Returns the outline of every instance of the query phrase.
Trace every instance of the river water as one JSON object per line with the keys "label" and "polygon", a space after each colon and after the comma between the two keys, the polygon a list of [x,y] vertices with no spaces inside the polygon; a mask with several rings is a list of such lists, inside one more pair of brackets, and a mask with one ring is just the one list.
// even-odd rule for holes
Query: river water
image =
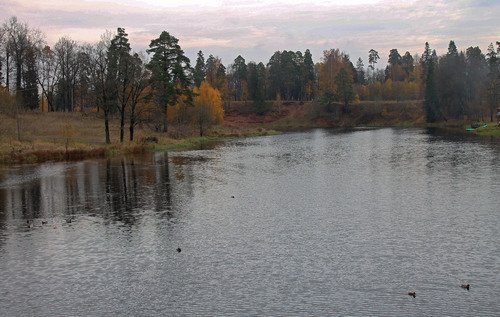
{"label": "river water", "polygon": [[[500,144],[461,136],[450,136],[419,129],[379,129],[343,132],[320,130],[230,141],[207,150],[154,154],[131,158],[22,166],[0,169],[0,316],[344,316],[500,316]],[[459,286],[470,282],[469,292]],[[407,295],[408,291],[416,291],[416,298]]]}

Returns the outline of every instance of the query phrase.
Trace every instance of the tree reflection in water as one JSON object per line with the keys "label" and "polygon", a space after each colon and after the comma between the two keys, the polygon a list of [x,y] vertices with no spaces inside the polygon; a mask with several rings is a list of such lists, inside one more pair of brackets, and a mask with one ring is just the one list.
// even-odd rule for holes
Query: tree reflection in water
{"label": "tree reflection in water", "polygon": [[99,216],[108,221],[119,221],[126,225],[134,225],[140,217],[149,211],[154,212],[161,217],[173,218],[175,200],[187,199],[192,188],[192,177],[186,175],[190,170],[186,165],[169,162],[168,153],[154,153],[156,154],[140,157],[126,157],[96,161],[89,161],[74,163],[56,163],[22,167],[18,169],[8,169],[0,186],[0,228],[10,221],[19,224],[25,223],[27,219],[51,219],[62,222],[69,217],[88,216]]}

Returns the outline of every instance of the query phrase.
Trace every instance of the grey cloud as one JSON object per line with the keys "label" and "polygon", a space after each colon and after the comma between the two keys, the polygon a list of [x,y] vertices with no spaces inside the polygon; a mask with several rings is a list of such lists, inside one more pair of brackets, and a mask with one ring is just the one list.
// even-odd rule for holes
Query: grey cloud
{"label": "grey cloud", "polygon": [[476,1],[471,1],[471,6],[480,7],[498,7],[500,6],[500,2],[499,4],[498,0],[474,0]]}
{"label": "grey cloud", "polygon": [[[500,29],[497,18],[500,14],[500,6],[494,1],[460,1],[438,0],[402,1],[383,1],[377,5],[345,6],[304,4],[290,5],[277,4],[267,5],[255,5],[246,1],[224,3],[221,7],[200,7],[167,8],[135,7],[123,5],[116,10],[109,10],[109,2],[104,8],[99,6],[100,1],[82,11],[72,11],[70,6],[62,8],[52,7],[45,9],[25,7],[18,11],[19,3],[8,0],[0,4],[0,19],[4,20],[13,14],[48,33],[54,33],[49,38],[66,34],[74,36],[66,30],[85,32],[85,28],[101,28],[103,33],[106,29],[114,29],[119,26],[125,27],[136,50],[145,50],[151,39],[156,37],[165,29],[178,38],[181,45],[193,60],[200,48],[207,54],[219,55],[225,63],[229,63],[239,54],[249,60],[266,62],[275,50],[301,50],[310,49],[316,60],[320,59],[322,51],[334,47],[346,51],[354,61],[358,57],[365,59],[370,48],[378,49],[383,61],[391,48],[397,48],[402,52],[409,50],[412,54],[422,52],[424,41],[429,41],[432,47],[445,51],[449,40],[453,39],[461,45],[460,50],[472,45],[486,48],[488,43],[499,39]],[[94,38],[87,41],[99,40]]]}

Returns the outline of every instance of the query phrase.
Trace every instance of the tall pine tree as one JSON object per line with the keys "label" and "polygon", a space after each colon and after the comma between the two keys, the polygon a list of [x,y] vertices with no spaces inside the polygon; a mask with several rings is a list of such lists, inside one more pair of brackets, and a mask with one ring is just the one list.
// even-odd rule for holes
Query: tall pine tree
{"label": "tall pine tree", "polygon": [[206,66],[204,56],[202,51],[200,50],[198,53],[193,75],[194,83],[196,87],[200,87],[202,81],[205,79],[206,75]]}
{"label": "tall pine tree", "polygon": [[436,51],[432,52],[427,41],[425,44],[425,49],[421,59],[423,71],[423,78],[425,87],[424,106],[426,114],[426,118],[427,122],[433,122],[437,121],[438,117],[438,109],[439,105],[435,82],[435,71],[436,61],[435,52]]}
{"label": "tall pine tree", "polygon": [[111,40],[111,44],[108,50],[109,72],[110,80],[116,88],[114,89],[115,95],[112,97],[117,99],[118,110],[120,114],[120,142],[124,142],[124,134],[125,116],[126,108],[130,98],[130,84],[133,79],[134,73],[132,59],[130,52],[131,49],[129,44],[128,35],[123,28],[118,28],[115,37]]}
{"label": "tall pine tree", "polygon": [[171,35],[164,30],[157,39],[152,40],[147,51],[148,53],[153,55],[147,66],[152,74],[151,82],[154,89],[154,93],[157,105],[162,112],[163,118],[163,132],[167,132],[168,128],[167,107],[175,105],[181,96],[186,96],[189,104],[192,99],[192,70],[189,58],[185,56],[183,51],[178,43],[178,39]]}
{"label": "tall pine tree", "polygon": [[231,77],[231,81],[230,83],[233,96],[235,100],[244,100],[247,89],[247,67],[245,59],[240,55],[235,58],[234,63],[230,66]]}

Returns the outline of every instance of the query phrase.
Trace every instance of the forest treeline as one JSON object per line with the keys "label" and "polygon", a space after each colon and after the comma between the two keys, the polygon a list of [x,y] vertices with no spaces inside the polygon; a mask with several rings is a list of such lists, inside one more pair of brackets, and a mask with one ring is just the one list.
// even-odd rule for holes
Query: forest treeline
{"label": "forest treeline", "polygon": [[455,119],[493,117],[500,98],[500,42],[491,43],[484,53],[478,46],[460,50],[450,41],[447,54],[439,56],[426,42],[421,55],[391,49],[387,57],[387,65],[384,70],[376,67],[382,57],[374,48],[367,52],[366,62],[360,57],[353,63],[347,54],[338,49],[325,50],[319,61],[314,63],[311,51],[276,51],[267,63],[248,61],[239,54],[230,65],[224,65],[219,57],[211,55],[207,57],[200,50],[193,66],[180,47],[177,38],[165,31],[152,40],[146,52],[133,52],[124,28],[118,28],[115,33],[105,32],[95,44],[79,43],[66,36],[61,37],[52,48],[46,44],[43,33],[12,17],[0,26],[0,111],[12,114],[25,110],[58,111],[95,111],[103,114],[107,143],[110,143],[109,121],[111,116],[120,117],[120,140],[124,142],[126,126],[129,131],[129,139],[134,140],[134,128],[140,123],[152,124],[156,130],[167,131],[169,123],[194,124],[202,136],[209,125],[223,121],[225,104],[242,102],[251,104],[255,112],[264,113],[269,110],[269,100],[314,101],[331,112],[335,103],[342,103],[344,113],[349,113],[351,103],[367,100],[423,100],[428,122]]}

